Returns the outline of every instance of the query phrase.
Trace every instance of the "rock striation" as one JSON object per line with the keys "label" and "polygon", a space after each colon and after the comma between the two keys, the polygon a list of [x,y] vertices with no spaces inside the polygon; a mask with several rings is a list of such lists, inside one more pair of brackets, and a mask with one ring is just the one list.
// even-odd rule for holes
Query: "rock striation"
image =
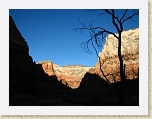
{"label": "rock striation", "polygon": [[47,61],[41,61],[36,64],[41,64],[42,66],[43,71],[44,69],[44,72],[50,76],[51,76],[55,75],[52,62],[48,60],[49,61],[45,60]]}
{"label": "rock striation", "polygon": [[78,88],[82,79],[86,73],[87,72],[88,72],[90,68],[91,68],[93,67],[89,67],[77,65],[72,65],[64,66],[62,67],[56,64],[54,64],[50,61],[40,61],[42,62],[38,62],[37,64],[41,64],[45,73],[46,73],[50,76],[56,75],[58,80],[59,81],[63,81],[61,82],[65,85],[67,85],[73,89]]}
{"label": "rock striation", "polygon": [[[110,81],[110,82],[114,82],[114,80],[119,81],[120,81],[120,76],[119,71],[120,73],[119,66],[119,60],[117,54],[118,40],[112,35],[108,35],[106,39],[106,42],[103,48],[101,53],[99,53],[100,61],[100,63],[98,58],[98,61],[93,68],[88,71],[93,74],[97,74],[102,78],[106,80],[103,75],[101,71],[100,70],[100,64],[104,73]],[[132,29],[125,31],[122,32],[122,46],[121,48],[123,60],[124,60],[124,64],[126,65],[125,71],[126,77],[126,79],[130,79],[130,80],[134,79],[138,77],[139,59],[139,29],[137,28],[133,29]],[[117,33],[116,35],[118,35]]]}
{"label": "rock striation", "polygon": [[[44,72],[50,76],[56,75],[58,80],[58,81],[62,81],[63,85],[67,85],[73,89],[78,88],[83,78],[86,73],[96,74],[100,76],[102,79],[106,80],[102,73],[100,69],[100,64],[104,73],[111,83],[115,82],[120,81],[119,60],[117,54],[118,40],[112,35],[108,35],[106,39],[106,41],[101,53],[99,53],[100,61],[98,60],[94,67],[89,67],[77,65],[73,65],[65,66],[62,67],[56,64],[54,64],[50,61],[43,61],[36,63],[42,65]],[[137,28],[133,29],[132,29],[125,31],[122,32],[122,56],[126,67],[125,68],[126,79],[130,79],[131,80],[137,78],[138,78],[139,66],[139,29]]]}

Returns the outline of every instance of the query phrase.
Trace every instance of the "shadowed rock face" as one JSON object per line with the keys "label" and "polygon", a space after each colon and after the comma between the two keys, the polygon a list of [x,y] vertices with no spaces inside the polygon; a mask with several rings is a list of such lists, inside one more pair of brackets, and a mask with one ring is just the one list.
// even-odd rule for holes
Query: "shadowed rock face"
{"label": "shadowed rock face", "polygon": [[32,92],[33,87],[35,86],[35,82],[37,74],[36,76],[35,74],[35,65],[33,62],[32,58],[29,54],[29,48],[26,41],[24,39],[19,31],[16,26],[14,21],[13,20],[11,16],[9,16],[9,104],[11,105],[15,103],[17,99],[17,95],[18,97],[21,93],[24,94],[27,92]]}
{"label": "shadowed rock face", "polygon": [[26,73],[26,75],[29,75],[33,73],[34,67],[33,61],[31,56],[29,56],[29,48],[26,41],[24,39],[21,35],[16,26],[11,16],[9,16],[9,63],[10,73],[9,71],[10,75],[10,80],[12,80],[16,78],[16,79],[20,77],[21,74],[22,76],[22,72]]}
{"label": "shadowed rock face", "polygon": [[[69,89],[69,88],[58,81],[56,76],[49,77],[43,70],[42,65],[36,65],[34,61],[33,63],[32,57],[29,54],[29,48],[27,43],[17,28],[11,16],[9,16],[9,106],[28,105],[33,105],[36,101],[41,100],[45,103],[45,101],[43,99],[49,95],[56,95],[58,90]],[[38,102],[36,102],[40,105],[42,105]]]}
{"label": "shadowed rock face", "polygon": [[[126,78],[129,79],[134,79],[138,77],[139,59],[139,29],[137,28],[136,29],[132,29],[127,31],[124,31],[122,34],[122,49],[121,47],[123,59],[124,60],[124,64],[126,64]],[[111,82],[115,81],[114,80],[118,81],[120,80],[119,67],[119,60],[117,54],[118,40],[114,37],[111,35],[110,35],[106,38],[106,42],[103,48],[101,53],[99,53],[100,60],[101,62],[102,69],[107,77],[110,81]],[[100,70],[100,64],[99,59],[98,61],[94,68],[90,69],[89,72],[93,74],[98,74],[101,78],[105,79],[102,74]]]}

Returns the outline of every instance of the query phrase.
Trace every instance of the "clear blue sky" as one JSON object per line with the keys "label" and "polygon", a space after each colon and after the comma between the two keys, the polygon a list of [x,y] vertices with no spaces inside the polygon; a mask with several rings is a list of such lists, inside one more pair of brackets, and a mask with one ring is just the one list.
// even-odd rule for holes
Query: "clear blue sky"
{"label": "clear blue sky", "polygon": [[[45,60],[49,60],[61,66],[66,65],[74,65],[76,64],[88,66],[93,66],[95,65],[97,61],[97,57],[95,53],[91,54],[85,53],[81,47],[79,45],[83,42],[87,40],[88,40],[89,36],[88,32],[83,32],[85,33],[81,34],[77,31],[77,33],[74,29],[82,26],[79,24],[79,20],[87,25],[92,20],[94,20],[93,25],[103,27],[113,32],[116,32],[115,28],[111,22],[111,18],[109,16],[105,15],[100,16],[98,15],[102,12],[101,11],[93,12],[84,10],[76,9],[42,9],[10,9],[9,11],[9,15],[13,18],[17,27],[28,44],[29,48],[29,55],[32,56],[33,60],[34,61],[38,62],[39,61]],[[126,30],[139,27],[139,17],[137,16],[132,19],[136,22],[134,22],[130,20],[124,24],[124,30]],[[121,10],[117,10],[117,15],[122,15],[123,11]],[[127,15],[131,14],[130,13],[129,11]]]}

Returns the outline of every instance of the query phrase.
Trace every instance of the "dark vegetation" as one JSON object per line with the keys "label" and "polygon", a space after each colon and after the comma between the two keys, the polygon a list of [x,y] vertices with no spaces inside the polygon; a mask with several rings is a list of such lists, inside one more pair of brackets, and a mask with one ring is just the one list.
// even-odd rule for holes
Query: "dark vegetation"
{"label": "dark vegetation", "polygon": [[[45,74],[42,68],[42,65],[34,63],[31,56],[30,58],[28,53],[29,49],[27,44],[26,42],[16,27],[14,22],[12,18],[10,16],[9,18],[9,106],[81,106],[79,105],[86,106],[118,106],[119,104],[118,93],[105,81],[99,77],[100,76],[94,74],[94,75],[87,73],[86,74],[82,80],[80,87],[77,89],[71,89],[60,82],[58,81],[56,76],[49,77],[47,74]],[[137,78],[136,80],[130,81],[129,80],[125,80],[125,91],[124,95],[125,95],[124,105],[128,105],[137,106],[139,105],[139,81]],[[119,82],[118,85],[119,87]]]}

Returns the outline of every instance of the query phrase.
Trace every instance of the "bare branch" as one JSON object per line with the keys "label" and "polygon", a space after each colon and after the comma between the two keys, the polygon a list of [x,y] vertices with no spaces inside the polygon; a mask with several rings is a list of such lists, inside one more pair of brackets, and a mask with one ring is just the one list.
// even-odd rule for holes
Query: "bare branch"
{"label": "bare branch", "polygon": [[[129,10],[127,8],[124,12],[123,14],[119,19],[118,17],[113,9],[111,10],[106,9],[105,8],[104,13],[100,14],[101,15],[105,14],[105,13],[111,16],[112,22],[118,33],[118,37],[115,33],[105,29],[105,28],[97,26],[98,27],[94,27],[92,23],[93,22],[92,20],[89,24],[89,26],[87,26],[81,22],[79,21],[82,27],[75,29],[78,30],[79,30],[81,34],[84,30],[85,30],[89,32],[90,34],[90,39],[80,45],[84,48],[83,49],[88,53],[92,53],[91,52],[89,48],[89,46],[90,42],[98,58],[98,62],[100,63],[100,70],[102,74],[105,79],[110,85],[112,84],[109,79],[109,78],[113,77],[112,78],[115,83],[118,76],[120,77],[121,84],[120,88],[116,87],[115,86],[117,86],[117,82],[116,84],[114,87],[117,91],[119,95],[120,101],[120,105],[123,105],[124,103],[124,93],[125,75],[123,65],[123,61],[124,59],[128,59],[129,61],[129,57],[132,57],[132,54],[128,55],[128,57],[122,55],[121,49],[122,45],[121,37],[123,29],[123,23],[129,20],[132,20],[133,17],[139,14],[138,11],[134,10],[134,13],[129,16],[126,15]],[[103,39],[104,41],[109,34],[113,35],[118,41],[118,46],[116,47],[118,50],[118,56],[117,54],[119,61],[119,72],[118,70],[114,72],[106,74],[105,73],[102,68],[104,68],[104,65],[105,61],[109,59],[107,56],[105,59],[101,59],[104,61],[101,61],[100,57],[96,48],[101,48],[101,43]],[[133,57],[132,60],[136,60],[136,57]],[[110,57],[110,58],[114,58],[116,55],[114,57]],[[116,63],[118,62],[113,61]]]}
{"label": "bare branch", "polygon": [[136,15],[139,15],[139,12],[134,12],[134,14],[133,14],[122,21],[122,24],[126,21],[132,18]]}
{"label": "bare branch", "polygon": [[104,10],[104,11],[109,14],[115,19],[119,22],[119,21],[118,17],[116,17],[113,9],[112,8],[112,13],[107,9]]}
{"label": "bare branch", "polygon": [[117,18],[113,9],[112,10],[112,14],[108,9],[104,10],[109,14],[110,14],[112,18],[112,22],[116,28],[118,33],[119,31],[120,33],[120,30],[117,23],[116,24],[115,18],[119,24],[121,23],[119,19],[118,20],[118,16]]}
{"label": "bare branch", "polygon": [[80,47],[83,48],[84,52],[91,54],[92,53],[89,48],[89,42],[93,39],[89,39],[89,40],[80,44]]}
{"label": "bare branch", "polygon": [[[120,21],[119,21],[118,17],[116,18],[115,13],[114,13],[114,10],[112,9],[112,22],[116,28],[118,33],[120,32],[120,30],[117,23],[115,22],[115,19],[117,19],[117,20],[120,23]],[[115,19],[114,18],[115,18]]]}
{"label": "bare branch", "polygon": [[122,20],[125,16],[128,10],[129,9],[126,9],[122,17],[120,19],[120,23]]}
{"label": "bare branch", "polygon": [[103,75],[108,83],[110,84],[112,83],[108,80],[101,67],[101,63],[100,56],[98,56],[98,54],[97,50],[94,45],[92,41],[91,43],[94,49],[99,60],[100,65],[100,69]]}
{"label": "bare branch", "polygon": [[98,17],[103,15],[107,13],[104,11],[104,12],[98,15]]}

